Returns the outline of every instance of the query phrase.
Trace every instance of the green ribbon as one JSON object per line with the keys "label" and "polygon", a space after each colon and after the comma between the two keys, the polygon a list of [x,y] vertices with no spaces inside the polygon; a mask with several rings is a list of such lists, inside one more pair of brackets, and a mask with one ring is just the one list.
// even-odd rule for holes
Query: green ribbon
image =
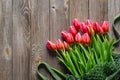
{"label": "green ribbon", "polygon": [[116,15],[113,21],[112,25],[114,33],[117,39],[114,43],[113,45],[114,47],[119,44],[120,40],[120,34],[116,28],[115,24],[119,21],[120,21],[120,14],[119,14],[117,15]]}
{"label": "green ribbon", "polygon": [[[44,68],[46,68],[51,75],[55,80],[62,80],[62,78],[66,78],[66,75],[60,71],[54,68],[50,67],[47,63],[43,62],[38,65],[38,67],[37,67],[37,74],[42,80],[50,80],[47,77],[42,75],[39,71],[40,68],[43,68],[44,65]],[[61,78],[61,77],[63,77]]]}

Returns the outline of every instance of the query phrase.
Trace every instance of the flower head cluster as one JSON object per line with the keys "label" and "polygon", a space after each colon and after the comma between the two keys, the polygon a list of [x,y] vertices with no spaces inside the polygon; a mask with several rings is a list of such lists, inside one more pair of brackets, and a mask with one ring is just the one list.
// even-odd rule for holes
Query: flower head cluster
{"label": "flower head cluster", "polygon": [[87,45],[89,45],[91,40],[90,37],[91,39],[91,35],[98,34],[102,35],[108,32],[109,27],[108,26],[108,22],[106,21],[101,22],[100,25],[95,21],[93,21],[89,19],[84,22],[80,22],[75,18],[74,20],[73,18],[72,24],[73,25],[69,26],[68,31],[63,31],[62,30],[61,35],[64,41],[62,42],[63,41],[59,39],[55,42],[57,43],[54,43],[48,40],[46,43],[46,44],[49,50],[50,49],[52,51],[65,49],[68,50],[68,45],[71,44],[75,43],[79,43]]}

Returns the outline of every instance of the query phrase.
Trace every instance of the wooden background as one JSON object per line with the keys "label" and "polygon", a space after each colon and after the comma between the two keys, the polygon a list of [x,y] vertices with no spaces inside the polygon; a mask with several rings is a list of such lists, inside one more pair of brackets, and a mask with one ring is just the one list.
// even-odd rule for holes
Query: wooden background
{"label": "wooden background", "polygon": [[[111,23],[113,19],[116,14],[120,13],[120,0],[0,0],[0,80],[38,80],[35,74],[36,72],[36,67],[41,61],[45,61],[46,62],[53,67],[57,68],[61,68],[58,61],[55,59],[57,58],[50,55],[55,53],[50,53],[46,48],[45,44],[46,40],[52,40],[54,43],[59,37],[60,39],[60,31],[63,30],[67,30],[68,26],[71,25],[71,21],[74,17],[79,19],[79,21],[84,21],[89,18],[90,19],[95,20],[99,22],[102,20],[108,20],[110,24],[110,34],[114,37],[111,27]],[[119,47],[115,50],[120,51],[120,47]],[[51,80],[53,79],[48,75],[47,75],[50,79]],[[117,29],[120,31],[120,28]]]}

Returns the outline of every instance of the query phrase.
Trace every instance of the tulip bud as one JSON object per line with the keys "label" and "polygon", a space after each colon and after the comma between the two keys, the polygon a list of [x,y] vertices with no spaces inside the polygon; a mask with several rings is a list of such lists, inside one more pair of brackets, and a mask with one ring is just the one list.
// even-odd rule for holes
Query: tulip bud
{"label": "tulip bud", "polygon": [[86,19],[86,25],[92,27],[93,25],[93,24],[92,20],[88,19],[87,21]]}
{"label": "tulip bud", "polygon": [[79,25],[80,27],[79,22],[76,18],[72,20],[72,25],[77,29],[75,30],[79,30]]}
{"label": "tulip bud", "polygon": [[105,33],[108,32],[109,27],[108,22],[109,21],[103,21],[102,23],[101,21],[101,26],[103,30]]}
{"label": "tulip bud", "polygon": [[80,31],[81,33],[85,33],[85,28],[86,26],[84,22],[81,22],[80,25]]}
{"label": "tulip bud", "polygon": [[64,49],[64,45],[60,39],[59,38],[56,42],[57,49],[60,50]]}
{"label": "tulip bud", "polygon": [[82,38],[80,33],[77,33],[75,37],[75,39],[77,43],[81,43],[82,42]]}
{"label": "tulip bud", "polygon": [[52,42],[48,40],[46,43],[47,48],[52,51],[55,51],[57,49],[56,45]]}
{"label": "tulip bud", "polygon": [[88,33],[86,33],[82,35],[82,42],[86,45],[88,45],[90,42],[90,35],[89,37]]}
{"label": "tulip bud", "polygon": [[68,33],[67,38],[66,36],[66,41],[69,43],[73,43],[74,42],[74,38],[71,33]]}
{"label": "tulip bud", "polygon": [[95,33],[97,33],[101,30],[99,30],[100,25],[96,22],[94,22],[93,25],[93,29]]}
{"label": "tulip bud", "polygon": [[66,40],[68,33],[67,31],[63,31],[62,30],[61,35],[64,40]]}
{"label": "tulip bud", "polygon": [[66,51],[67,49],[68,51],[68,43],[64,41],[63,43]]}
{"label": "tulip bud", "polygon": [[68,30],[74,37],[77,33],[77,32],[74,26],[70,26]]}
{"label": "tulip bud", "polygon": [[106,32],[104,32],[102,27],[99,27],[99,32],[102,36],[104,33]]}
{"label": "tulip bud", "polygon": [[[88,26],[84,27],[84,32],[89,34],[91,37],[91,33],[90,28],[91,27]],[[93,30],[92,29],[92,31],[93,31]]]}

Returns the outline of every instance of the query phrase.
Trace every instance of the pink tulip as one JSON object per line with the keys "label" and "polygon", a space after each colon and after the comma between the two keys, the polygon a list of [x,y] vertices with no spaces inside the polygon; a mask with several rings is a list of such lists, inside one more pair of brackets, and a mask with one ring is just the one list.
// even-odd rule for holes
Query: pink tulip
{"label": "pink tulip", "polygon": [[85,33],[85,28],[86,26],[84,22],[81,22],[80,25],[80,32]]}
{"label": "pink tulip", "polygon": [[77,33],[77,32],[74,26],[70,26],[68,30],[74,37]]}
{"label": "pink tulip", "polygon": [[56,42],[57,49],[60,50],[64,49],[64,45],[60,39],[59,38]]}
{"label": "pink tulip", "polygon": [[66,40],[67,36],[68,36],[68,32],[67,31],[63,31],[62,30],[61,35],[64,40]]}
{"label": "pink tulip", "polygon": [[46,43],[47,48],[52,51],[55,51],[57,49],[56,45],[52,42],[48,40]]}
{"label": "pink tulip", "polygon": [[92,20],[88,19],[88,21],[87,19],[85,24],[88,26],[92,27],[93,25],[93,24]]}
{"label": "pink tulip", "polygon": [[100,25],[96,22],[94,22],[93,25],[93,29],[95,33],[98,33],[100,30]]}
{"label": "pink tulip", "polygon": [[90,42],[90,35],[89,37],[88,33],[86,33],[82,35],[82,42],[86,45],[88,45]]}
{"label": "pink tulip", "polygon": [[65,42],[72,43],[74,42],[74,38],[71,33],[68,33],[68,34],[65,40],[67,41]]}
{"label": "pink tulip", "polygon": [[99,32],[102,36],[104,33],[106,32],[104,32],[102,27],[99,27]]}
{"label": "pink tulip", "polygon": [[75,30],[79,30],[79,25],[80,27],[79,22],[77,19],[78,18],[76,18],[72,20],[72,25],[77,29]]}
{"label": "pink tulip", "polygon": [[82,42],[82,38],[80,33],[77,33],[75,37],[75,39],[77,43],[81,43]]}
{"label": "pink tulip", "polygon": [[102,23],[101,21],[101,26],[103,30],[105,33],[108,32],[109,27],[108,22],[109,21],[103,21]]}
{"label": "pink tulip", "polygon": [[65,50],[68,50],[68,43],[65,41],[63,42]]}
{"label": "pink tulip", "polygon": [[[84,32],[89,34],[90,37],[91,35],[90,27],[89,26],[85,26],[87,27],[84,27]],[[91,28],[91,29],[92,29],[93,28]]]}

